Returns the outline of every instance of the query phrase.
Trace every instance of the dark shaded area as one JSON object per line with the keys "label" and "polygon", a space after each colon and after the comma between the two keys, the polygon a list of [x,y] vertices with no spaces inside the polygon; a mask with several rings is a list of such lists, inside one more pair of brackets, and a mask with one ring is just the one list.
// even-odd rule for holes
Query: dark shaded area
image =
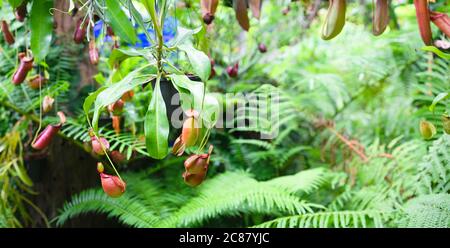
{"label": "dark shaded area", "polygon": [[[89,188],[100,186],[100,181],[98,173],[95,168],[97,161],[87,153],[70,142],[59,137],[55,137],[48,151],[48,156],[40,159],[31,160],[26,162],[30,175],[35,184],[34,190],[40,194],[31,197],[31,200],[46,214],[48,219],[51,220],[57,216],[59,210],[63,205],[65,201],[71,199],[71,196]],[[118,223],[113,220],[108,220],[106,216],[95,214],[86,214],[68,221],[64,227],[121,227]],[[29,210],[33,220],[32,227],[45,227],[45,223],[39,214],[33,210]],[[55,226],[53,222],[51,226]]]}

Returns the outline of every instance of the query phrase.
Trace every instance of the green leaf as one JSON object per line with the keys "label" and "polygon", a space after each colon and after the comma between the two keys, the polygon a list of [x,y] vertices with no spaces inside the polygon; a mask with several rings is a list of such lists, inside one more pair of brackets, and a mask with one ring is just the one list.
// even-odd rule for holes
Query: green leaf
{"label": "green leaf", "polygon": [[196,42],[196,48],[201,51],[207,54],[210,49],[210,46],[211,40],[208,36],[210,35],[207,35],[206,25],[201,26],[203,27],[198,33],[194,34],[194,39]]}
{"label": "green leaf", "polygon": [[201,78],[203,82],[206,82],[209,78],[211,71],[211,63],[207,55],[200,51],[196,49],[191,45],[181,45],[177,47],[182,51],[184,51],[187,55],[193,70],[194,70],[195,74]]}
{"label": "green leaf", "polygon": [[140,4],[132,1],[129,1],[129,9],[131,12],[133,17],[136,22],[144,32],[150,42],[154,42],[152,38],[152,37],[148,31],[148,26],[146,25],[145,24],[143,19],[140,13],[136,8],[134,5],[135,4]]}
{"label": "green leaf", "polygon": [[450,60],[450,54],[446,53],[443,52],[436,47],[434,46],[426,46],[422,47],[422,50],[432,52],[442,58],[448,60]]}
{"label": "green leaf", "polygon": [[131,90],[135,87],[146,83],[154,79],[155,75],[139,75],[140,71],[149,66],[147,65],[138,69],[137,69],[130,73],[124,78],[120,81],[109,86],[98,94],[95,100],[94,117],[93,115],[92,123],[94,131],[98,131],[98,120],[102,109],[107,106],[117,101],[126,92]]}
{"label": "green leaf", "polygon": [[[187,110],[192,108],[196,110],[201,110],[202,106],[204,90],[204,83],[190,80],[186,75],[179,75],[173,74],[169,76],[169,77],[173,83],[178,92],[181,94],[180,97],[183,104],[183,110]],[[190,96],[185,95],[189,91]]]}
{"label": "green leaf", "polygon": [[433,112],[434,112],[435,106],[441,101],[445,99],[449,96],[449,93],[447,92],[443,92],[439,94],[433,99],[433,100],[432,104],[429,106],[429,110]]}
{"label": "green leaf", "polygon": [[220,110],[220,106],[218,101],[214,94],[206,94],[204,99],[203,108],[203,109],[200,116],[204,122],[206,127],[208,128],[212,128],[217,122],[219,116]]}
{"label": "green leaf", "polygon": [[33,186],[33,182],[32,181],[26,172],[26,170],[21,166],[20,166],[15,162],[14,161],[13,165],[18,177],[19,177],[24,184],[30,187]]}
{"label": "green leaf", "polygon": [[21,3],[24,1],[22,0],[8,0],[8,2],[11,6],[12,8],[16,8],[21,5]]}
{"label": "green leaf", "polygon": [[142,3],[146,9],[151,18],[154,29],[157,35],[162,37],[161,24],[158,18],[156,9],[156,5],[155,0],[141,0]]}
{"label": "green leaf", "polygon": [[147,59],[147,60],[151,60],[153,58],[148,50],[146,49],[137,50],[132,48],[128,48],[130,49],[114,49],[111,54],[109,58],[108,62],[112,69],[115,63],[120,63],[124,60],[128,58],[135,57],[143,57]]}
{"label": "green leaf", "polygon": [[150,103],[145,118],[144,128],[147,151],[152,158],[159,159],[163,159],[167,155],[168,151],[168,146],[169,124],[168,120],[167,120],[165,103],[161,93],[160,86],[160,82],[159,77],[156,83],[151,102]]}
{"label": "green leaf", "polygon": [[95,100],[100,93],[108,87],[102,86],[104,87],[102,87],[98,89],[94,92],[89,94],[90,95],[86,97],[84,102],[83,105],[83,109],[85,113],[86,116],[90,115],[89,114],[89,110],[90,110],[92,105],[94,104]]}
{"label": "green leaf", "polygon": [[30,17],[31,27],[31,49],[36,60],[36,62],[43,60],[48,53],[51,43],[53,27],[53,18],[49,11],[53,6],[53,1],[47,0],[40,1],[33,1]]}
{"label": "green leaf", "polygon": [[155,6],[155,0],[143,0],[141,1],[144,6],[149,14],[152,12],[154,12]]}
{"label": "green leaf", "polygon": [[107,80],[103,75],[102,73],[98,73],[93,77],[96,82],[101,85],[102,85],[106,84]]}
{"label": "green leaf", "polygon": [[133,26],[128,18],[121,8],[119,1],[113,0],[105,0],[106,6],[107,7],[106,14],[107,19],[113,30],[120,38],[129,43],[134,44],[137,42],[137,37]]}
{"label": "green leaf", "polygon": [[193,35],[201,31],[202,30],[202,26],[197,27],[199,28],[193,29],[188,29],[181,27],[177,27],[177,33],[174,39],[169,42],[169,46],[174,47],[180,45]]}

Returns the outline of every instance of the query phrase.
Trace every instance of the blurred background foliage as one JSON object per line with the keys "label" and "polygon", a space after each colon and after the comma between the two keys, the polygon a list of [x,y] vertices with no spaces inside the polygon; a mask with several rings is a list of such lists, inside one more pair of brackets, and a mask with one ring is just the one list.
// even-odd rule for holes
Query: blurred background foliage
{"label": "blurred background foliage", "polygon": [[[314,1],[264,1],[260,20],[251,19],[252,27],[247,33],[241,30],[230,8],[219,6],[212,29],[196,34],[196,45],[214,58],[216,76],[207,82],[208,91],[220,94],[257,92],[263,95],[278,92],[280,117],[272,126],[279,129],[279,134],[272,140],[257,140],[254,135],[268,131],[258,127],[213,129],[210,141],[215,145],[207,180],[197,188],[189,188],[182,181],[183,160],[174,156],[159,161],[147,160],[141,125],[150,94],[137,88],[132,104],[126,104],[124,132],[117,135],[107,123],[100,132],[111,141],[112,150],[116,148],[127,155],[129,162],[121,165],[128,188],[122,198],[112,199],[105,195],[100,187],[74,193],[61,208],[57,216],[49,216],[49,226],[62,226],[71,219],[90,213],[103,215],[125,226],[146,227],[448,227],[450,223],[449,195],[450,159],[450,136],[444,132],[440,116],[449,109],[449,98],[440,101],[432,112],[429,107],[437,95],[450,91],[449,61],[422,50],[412,1],[391,1],[391,24],[382,36],[374,37],[371,33],[372,1],[348,1],[347,22],[342,33],[331,41],[320,40],[320,29],[326,13],[327,1],[321,1],[317,16],[309,17],[308,13]],[[14,57],[20,47],[6,48],[2,39],[0,58],[0,164],[0,226],[15,227],[34,224],[27,211],[40,211],[26,196],[34,193],[22,159],[25,153],[33,153],[29,147],[30,131],[37,128],[32,119],[38,117],[40,96],[25,85],[13,87],[10,81],[15,65]],[[71,115],[60,135],[82,146],[89,141],[87,126],[82,111],[83,99],[108,77],[121,78],[143,61],[128,59],[116,71],[107,66],[111,43],[102,43],[100,64],[93,80],[82,82],[79,65],[87,56],[82,47],[57,36],[45,62],[39,66],[48,70],[51,79],[43,94],[55,96],[57,105],[54,111],[63,109]],[[202,24],[197,0],[178,1],[173,16],[175,33],[178,27],[195,28]],[[422,140],[419,131],[419,121],[425,119],[436,125],[437,133],[432,140]],[[226,74],[226,67],[239,62],[239,75],[233,79]],[[436,1],[431,8],[449,14],[450,6],[443,1]],[[25,32],[17,21],[11,25],[18,38]],[[1,15],[11,19],[10,9],[3,7]],[[267,46],[267,53],[259,53],[258,46],[261,42]],[[433,29],[436,39],[446,39],[437,29]],[[146,166],[132,166],[139,160]],[[46,117],[43,123],[52,121],[52,117]]]}

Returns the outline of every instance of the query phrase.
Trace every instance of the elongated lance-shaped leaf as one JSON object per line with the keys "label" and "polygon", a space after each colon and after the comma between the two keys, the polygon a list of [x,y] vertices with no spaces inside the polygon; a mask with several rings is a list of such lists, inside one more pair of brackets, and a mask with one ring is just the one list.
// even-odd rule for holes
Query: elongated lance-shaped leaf
{"label": "elongated lance-shaped leaf", "polygon": [[101,92],[107,88],[108,87],[102,86],[104,87],[101,87],[94,92],[89,94],[90,95],[86,97],[84,102],[83,105],[83,109],[85,113],[86,116],[89,117],[89,112],[97,97]]}
{"label": "elongated lance-shaped leaf", "polygon": [[139,12],[135,7],[132,0],[129,0],[128,5],[128,7],[131,13],[133,18],[137,24],[141,27],[148,40],[152,42],[150,43],[154,43],[153,38],[148,31],[148,28],[143,19],[143,18]]}
{"label": "elongated lance-shaped leaf", "polygon": [[32,7],[30,16],[31,28],[31,49],[35,58],[37,62],[43,60],[49,51],[52,37],[53,25],[53,18],[49,11],[53,6],[53,1],[49,0],[43,0],[41,1],[34,1]]}
{"label": "elongated lance-shaped leaf", "polygon": [[148,108],[145,118],[144,128],[147,151],[152,158],[159,159],[163,159],[168,153],[168,144],[169,126],[169,122],[166,115],[166,108],[165,103],[163,97],[161,93],[160,84],[160,78],[157,78],[151,101]]}
{"label": "elongated lance-shaped leaf", "polygon": [[186,45],[179,45],[178,48],[179,49],[187,54],[189,60],[193,70],[197,76],[201,78],[203,82],[207,81],[210,75],[211,71],[211,63],[207,55],[201,51],[200,51],[196,49],[191,45],[190,45],[184,44]]}
{"label": "elongated lance-shaped leaf", "polygon": [[387,26],[389,23],[389,1],[387,0],[375,0],[375,4],[373,12],[373,29],[372,31],[375,36],[381,35],[385,30]]}
{"label": "elongated lance-shaped leaf", "polygon": [[28,175],[24,167],[20,164],[16,162],[13,162],[13,166],[16,173],[16,174],[24,184],[30,187],[34,186],[32,181]]}
{"label": "elongated lance-shaped leaf", "polygon": [[155,75],[140,75],[141,70],[149,66],[143,66],[130,73],[124,78],[120,81],[109,86],[98,94],[95,100],[95,105],[94,114],[92,120],[92,125],[95,131],[99,130],[98,129],[98,120],[100,116],[101,110],[105,107],[117,101],[126,92],[131,90],[135,87],[141,85],[150,81],[155,78]]}
{"label": "elongated lance-shaped leaf", "polygon": [[322,30],[322,39],[327,40],[329,40],[337,36],[342,30],[345,24],[346,2],[346,0],[330,0],[328,11],[325,22],[323,25]]}
{"label": "elongated lance-shaped leaf", "polygon": [[137,42],[137,36],[133,27],[133,26],[128,18],[121,8],[120,1],[112,0],[104,0],[107,8],[105,12],[109,23],[114,31],[120,38],[129,43],[134,44]]}
{"label": "elongated lance-shaped leaf", "polygon": [[432,45],[432,34],[430,24],[430,15],[428,7],[428,0],[414,0],[414,3],[416,11],[416,16],[418,24],[421,37],[423,41],[427,46]]}
{"label": "elongated lance-shaped leaf", "polygon": [[137,50],[133,48],[123,49],[118,48],[120,49],[115,49],[112,51],[110,56],[108,60],[108,63],[112,69],[117,62],[119,64],[126,59],[132,57],[142,57],[146,59],[151,63],[157,64],[156,63],[156,62],[148,49],[141,49]]}
{"label": "elongated lance-shaped leaf", "polygon": [[180,26],[181,27],[178,27],[176,36],[170,41],[167,43],[169,47],[175,47],[184,43],[190,38],[201,31],[203,27],[201,26],[198,27],[194,29],[187,29]]}
{"label": "elongated lance-shaped leaf", "polygon": [[162,32],[160,26],[159,20],[157,15],[156,10],[155,0],[143,0],[142,2],[144,6],[149,14],[152,20],[153,25],[155,30],[158,35],[158,36],[162,36]]}
{"label": "elongated lance-shaped leaf", "polygon": [[[198,111],[200,111],[203,104],[204,94],[204,83],[190,80],[186,75],[178,75],[174,74],[169,76],[174,86],[181,95],[180,96],[182,102],[182,106],[185,111],[192,108]],[[188,99],[185,98],[188,97]]]}
{"label": "elongated lance-shaped leaf", "polygon": [[204,98],[203,107],[201,114],[201,117],[206,128],[212,128],[216,124],[219,117],[220,107],[219,103],[215,95],[210,93],[207,93]]}

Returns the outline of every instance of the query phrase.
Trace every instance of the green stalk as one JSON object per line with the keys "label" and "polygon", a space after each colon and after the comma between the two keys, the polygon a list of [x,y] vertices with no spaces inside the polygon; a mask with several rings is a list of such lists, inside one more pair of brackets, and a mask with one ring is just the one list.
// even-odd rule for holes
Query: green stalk
{"label": "green stalk", "polygon": [[156,32],[158,45],[157,48],[157,60],[158,74],[162,73],[162,57],[163,41],[163,37],[161,28],[161,24],[157,15],[156,10],[155,4],[155,0],[145,0],[141,3],[143,3],[149,14],[152,20],[153,25]]}
{"label": "green stalk", "polygon": [[142,2],[150,16],[152,20],[154,27],[158,37],[162,37],[162,33],[161,29],[157,15],[155,5],[155,0],[144,0]]}

